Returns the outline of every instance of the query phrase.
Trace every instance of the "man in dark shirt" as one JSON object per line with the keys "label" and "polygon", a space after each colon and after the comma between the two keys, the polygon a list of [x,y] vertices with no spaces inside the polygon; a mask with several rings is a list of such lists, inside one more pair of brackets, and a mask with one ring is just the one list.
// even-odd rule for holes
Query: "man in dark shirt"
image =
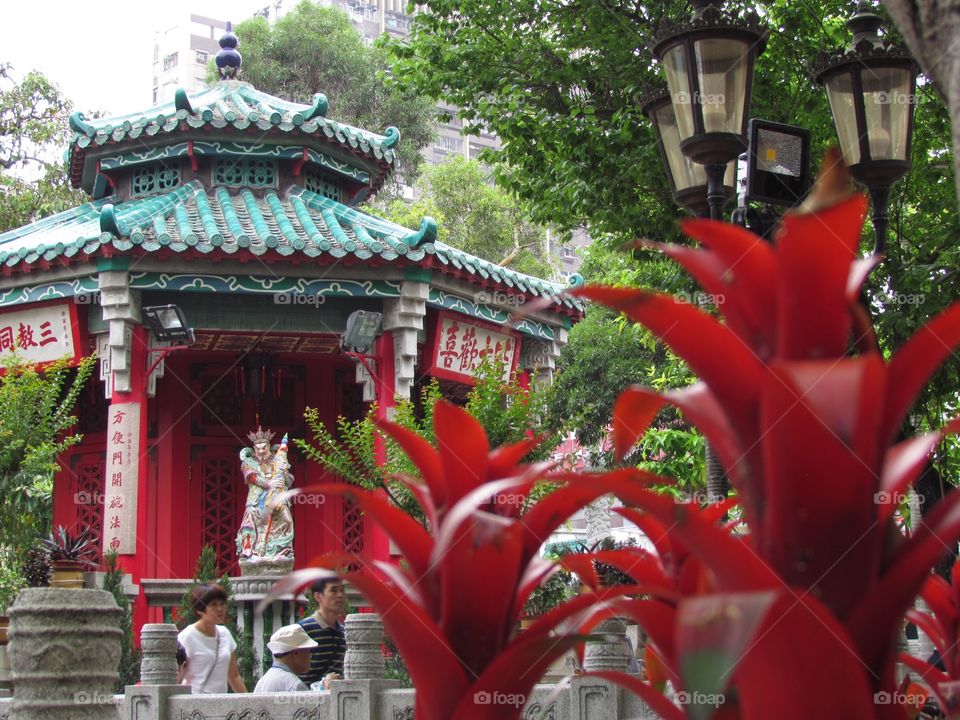
{"label": "man in dark shirt", "polygon": [[324,687],[328,689],[330,680],[342,678],[344,657],[346,649],[344,630],[340,618],[345,608],[345,595],[343,581],[335,577],[327,577],[314,582],[306,592],[317,601],[317,609],[315,613],[298,621],[309,637],[318,644],[311,652],[309,672],[299,677],[309,686],[316,681],[324,681]]}

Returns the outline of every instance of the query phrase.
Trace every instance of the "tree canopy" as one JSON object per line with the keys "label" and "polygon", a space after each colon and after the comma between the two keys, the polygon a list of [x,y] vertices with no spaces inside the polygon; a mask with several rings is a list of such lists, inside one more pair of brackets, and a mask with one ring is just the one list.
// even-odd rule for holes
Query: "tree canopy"
{"label": "tree canopy", "polygon": [[10,66],[0,63],[0,232],[19,227],[51,214],[65,210],[86,200],[83,194],[70,188],[61,155],[68,141],[67,121],[72,105],[51,81],[38,72],[30,72],[18,83]]}
{"label": "tree canopy", "polygon": [[417,200],[411,204],[397,198],[385,208],[386,217],[415,230],[424,216],[429,215],[438,221],[441,240],[452,246],[498,264],[539,277],[550,277],[553,273],[546,247],[546,229],[530,221],[528,209],[513,196],[491,181],[490,171],[476,161],[454,155],[444,163],[426,167],[415,185]]}
{"label": "tree canopy", "polygon": [[84,358],[75,373],[63,362],[54,363],[41,371],[12,353],[6,353],[2,359],[3,374],[0,378],[0,495],[5,499],[0,506],[0,530],[2,534],[2,545],[21,553],[35,545],[38,538],[51,531],[53,479],[61,453],[81,440],[81,436],[69,432],[77,421],[70,413],[84,384],[95,367],[95,357]]}
{"label": "tree canopy", "polygon": [[[508,4],[483,0],[425,0],[405,40],[385,41],[397,59],[392,78],[404,87],[456,106],[468,132],[493,131],[502,139],[500,182],[534,208],[534,218],[570,228],[581,224],[613,246],[627,238],[680,239],[675,220],[682,214],[671,199],[652,129],[641,113],[639,100],[648,84],[660,81],[660,73],[650,53],[654,36],[666,21],[689,17],[688,3],[597,2],[590,0],[517,0]],[[960,228],[954,191],[949,115],[941,97],[929,82],[918,87],[912,150],[913,171],[891,192],[891,235],[884,264],[871,277],[869,295],[881,345],[889,350],[960,294],[956,237]],[[852,3],[835,0],[819,3],[770,0],[749,4],[760,12],[770,29],[766,50],[757,61],[750,115],[811,129],[814,166],[836,136],[825,93],[813,81],[810,68],[817,53],[845,46],[851,40],[844,24],[855,9]],[[952,357],[926,390],[909,421],[918,429],[934,428],[958,405],[960,363]],[[864,252],[874,244],[869,232],[864,236]],[[888,21],[888,36],[897,40],[897,29]]]}
{"label": "tree canopy", "polygon": [[330,118],[376,132],[382,132],[391,124],[400,130],[401,138],[398,150],[403,178],[410,182],[415,178],[421,159],[418,151],[432,140],[435,104],[414,91],[386,85],[384,76],[389,70],[387,55],[382,49],[367,46],[344,12],[338,8],[326,7],[304,0],[293,10],[270,24],[262,16],[245,21],[236,27],[243,59],[242,77],[260,90],[297,102],[312,102],[314,93],[323,92],[330,102]]}

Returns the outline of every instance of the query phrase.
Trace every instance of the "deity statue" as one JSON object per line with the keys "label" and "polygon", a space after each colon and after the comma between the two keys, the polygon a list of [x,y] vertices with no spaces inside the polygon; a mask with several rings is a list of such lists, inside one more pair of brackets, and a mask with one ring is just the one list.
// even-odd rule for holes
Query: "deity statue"
{"label": "deity statue", "polygon": [[270,446],[274,433],[258,427],[257,431],[247,434],[254,446],[240,450],[241,472],[249,488],[244,513],[237,536],[237,549],[243,574],[270,574],[289,572],[293,563],[293,521],[290,508],[283,494],[292,484],[294,479],[289,470],[286,434],[279,446]]}

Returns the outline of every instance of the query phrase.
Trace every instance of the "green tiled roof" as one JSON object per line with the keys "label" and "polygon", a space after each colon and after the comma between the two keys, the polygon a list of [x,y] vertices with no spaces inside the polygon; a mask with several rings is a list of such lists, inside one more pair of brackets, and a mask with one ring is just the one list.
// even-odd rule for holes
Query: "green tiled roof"
{"label": "green tiled roof", "polygon": [[395,148],[400,136],[396,128],[390,127],[381,135],[325,118],[327,99],[319,93],[310,105],[289,102],[259,91],[244,82],[225,80],[190,97],[180,89],[174,101],[161,104],[141,112],[123,116],[88,120],[80,113],[74,113],[69,120],[74,134],[66,156],[72,181],[75,187],[80,186],[87,154],[91,148],[173,134],[179,135],[188,130],[248,130],[261,134],[270,131],[277,131],[339,146],[348,152],[373,162],[382,169],[374,185],[378,187],[396,160]]}
{"label": "green tiled roof", "polygon": [[294,256],[368,259],[407,262],[454,274],[475,276],[477,284],[495,283],[533,296],[553,297],[559,306],[577,311],[581,306],[576,300],[560,294],[565,286],[513,271],[451,247],[437,240],[437,226],[427,217],[416,232],[296,186],[283,196],[276,191],[229,190],[223,186],[206,189],[200,181],[195,180],[163,194],[120,202],[116,196],[85,205],[0,235],[0,268],[6,273],[31,270],[33,265],[69,258],[102,255],[107,251],[126,252],[137,248],[148,253],[165,249],[177,253],[197,253],[210,256]]}

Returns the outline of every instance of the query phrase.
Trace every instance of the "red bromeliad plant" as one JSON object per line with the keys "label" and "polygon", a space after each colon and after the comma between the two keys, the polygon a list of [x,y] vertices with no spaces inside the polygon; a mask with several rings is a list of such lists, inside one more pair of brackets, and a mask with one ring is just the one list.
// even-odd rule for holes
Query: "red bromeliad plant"
{"label": "red bromeliad plant", "polygon": [[[708,696],[725,692],[724,718],[904,718],[904,707],[874,702],[875,692],[893,692],[898,625],[945,546],[960,536],[960,494],[948,496],[909,539],[903,538],[892,521],[896,503],[917,476],[942,432],[893,442],[918,392],[960,339],[960,304],[932,319],[887,361],[876,346],[859,290],[873,263],[856,257],[867,201],[857,194],[813,213],[786,216],[772,246],[741,227],[705,220],[687,221],[683,230],[703,248],[664,247],[715,298],[723,320],[670,296],[636,289],[582,288],[574,294],[601,302],[645,325],[687,362],[701,381],[692,387],[662,395],[645,388],[630,388],[617,401],[614,419],[615,450],[623,457],[666,401],[675,405],[703,431],[723,462],[740,501],[748,533],[736,538],[694,509],[642,490],[621,496],[653,516],[709,570],[696,595],[688,587],[679,603],[637,600],[623,607],[647,624],[661,658],[679,676],[686,691]],[[708,718],[715,708],[695,703],[685,706],[691,717]],[[650,605],[669,608],[651,619]]]}
{"label": "red bromeliad plant", "polygon": [[930,576],[920,594],[933,614],[928,614],[915,610],[908,611],[907,616],[935,645],[943,667],[939,668],[923,659],[915,658],[904,652],[900,657],[902,662],[919,673],[934,695],[940,708],[950,717],[956,717],[960,709],[960,561],[956,561],[951,572],[952,584],[937,575]]}
{"label": "red bromeliad plant", "polygon": [[[515,629],[520,612],[530,594],[557,566],[539,557],[539,549],[553,531],[581,507],[607,492],[625,492],[644,485],[654,477],[633,469],[602,475],[547,475],[552,465],[519,463],[540,440],[533,439],[491,450],[482,426],[464,410],[441,400],[435,407],[436,448],[404,427],[385,422],[379,426],[402,447],[420,471],[420,478],[402,477],[421,505],[430,531],[381,496],[343,484],[324,484],[300,491],[346,495],[395,542],[403,557],[402,565],[375,561],[362,572],[348,572],[342,576],[356,586],[380,613],[386,630],[406,662],[416,689],[416,718],[423,720],[476,720],[520,717],[526,697],[555,658],[584,641],[577,628],[589,620],[592,608],[623,591],[620,587],[580,596],[539,617],[530,628],[517,636]],[[294,572],[272,590],[276,596],[330,571],[311,569]],[[524,512],[523,508],[529,488],[546,477],[559,484],[558,488]],[[358,557],[338,553],[320,558],[317,564],[330,569],[364,561]],[[495,693],[508,704],[476,702]],[[654,593],[670,590],[632,587]]]}

